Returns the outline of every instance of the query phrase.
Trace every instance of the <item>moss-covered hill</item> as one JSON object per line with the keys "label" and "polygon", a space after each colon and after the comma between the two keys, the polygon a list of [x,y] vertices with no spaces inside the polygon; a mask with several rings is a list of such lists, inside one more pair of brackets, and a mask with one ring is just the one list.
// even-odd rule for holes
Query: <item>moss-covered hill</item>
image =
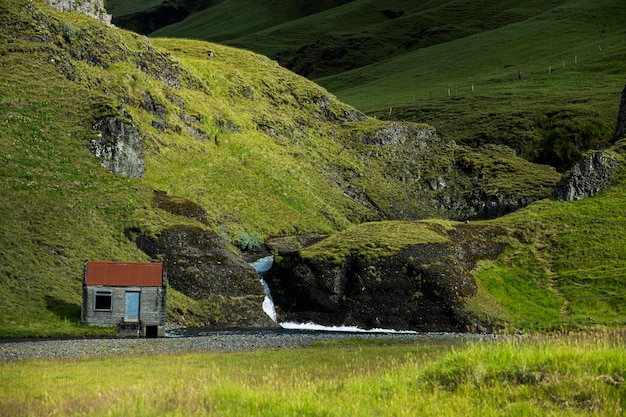
{"label": "moss-covered hill", "polygon": [[[491,146],[475,150],[439,138],[429,126],[382,122],[365,117],[318,86],[280,67],[276,62],[253,53],[202,42],[165,39],[153,40],[109,26],[79,14],[56,11],[41,1],[9,0],[0,3],[0,160],[0,335],[37,335],[87,333],[77,325],[83,264],[86,259],[137,261],[149,258],[131,239],[140,235],[157,240],[162,231],[174,225],[200,227],[230,241],[310,233],[331,233],[370,220],[435,217],[460,219],[497,216],[549,195],[560,176],[554,170],[519,159],[509,149]],[[154,189],[191,201],[204,208],[201,223],[159,208]],[[206,308],[172,289],[170,306],[180,314],[193,308]],[[485,201],[494,202],[495,212],[484,212]]]}
{"label": "moss-covered hill", "polygon": [[[120,26],[149,23],[155,15],[164,14],[172,20],[145,30],[153,37],[178,37],[213,41],[254,51],[278,60],[281,65],[313,80],[368,115],[380,118],[428,123],[434,126],[442,137],[473,146],[489,143],[506,144],[526,159],[555,166],[561,172],[568,169],[585,150],[609,146],[619,95],[624,83],[626,43],[626,11],[621,0],[487,1],[478,3],[474,0],[443,0],[434,2],[403,0],[374,1],[370,0],[342,0],[283,2],[226,0],[211,3],[183,0],[163,2],[133,2],[132,9],[126,1],[108,0],[111,10]],[[173,7],[186,8],[189,15],[179,16],[167,10]]]}

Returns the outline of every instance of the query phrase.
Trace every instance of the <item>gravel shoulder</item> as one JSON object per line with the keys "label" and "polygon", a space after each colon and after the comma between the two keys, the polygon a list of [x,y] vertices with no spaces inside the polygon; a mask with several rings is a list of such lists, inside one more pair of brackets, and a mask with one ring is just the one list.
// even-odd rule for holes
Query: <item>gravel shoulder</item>
{"label": "gravel shoulder", "polygon": [[116,356],[139,356],[143,355],[194,352],[214,352],[247,351],[265,349],[290,349],[310,346],[313,342],[347,339],[392,339],[406,342],[425,343],[437,340],[449,340],[481,339],[493,336],[446,333],[421,333],[417,334],[373,333],[315,332],[272,331],[216,331],[212,332],[199,332],[191,336],[150,339],[82,339],[0,341],[0,361],[11,361],[29,359],[68,358]]}

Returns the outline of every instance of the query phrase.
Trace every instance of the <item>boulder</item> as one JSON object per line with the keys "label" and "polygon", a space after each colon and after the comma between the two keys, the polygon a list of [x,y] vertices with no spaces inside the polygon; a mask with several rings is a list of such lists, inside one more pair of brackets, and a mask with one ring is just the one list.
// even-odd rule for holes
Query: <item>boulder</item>
{"label": "boulder", "polygon": [[109,169],[114,173],[123,176],[142,179],[145,169],[143,147],[138,126],[132,121],[128,115],[125,115],[127,120],[120,120],[119,118],[111,116],[102,118],[94,124],[93,129],[99,131],[97,138],[92,140],[90,148],[91,152],[100,160],[102,165]]}
{"label": "boulder", "polygon": [[210,309],[216,310],[200,321],[202,327],[276,327],[275,323],[266,315],[262,308],[265,293],[255,270],[243,258],[237,249],[231,245],[215,232],[200,227],[181,225],[163,229],[155,239],[140,233],[135,240],[139,248],[155,259],[164,261],[169,284],[175,289],[193,299],[204,303]]}

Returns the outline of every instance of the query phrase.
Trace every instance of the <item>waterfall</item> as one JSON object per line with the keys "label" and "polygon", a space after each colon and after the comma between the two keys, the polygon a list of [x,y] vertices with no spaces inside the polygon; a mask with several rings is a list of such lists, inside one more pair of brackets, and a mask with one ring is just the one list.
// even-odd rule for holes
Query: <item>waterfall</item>
{"label": "waterfall", "polygon": [[[353,326],[324,326],[313,323],[280,322],[279,324],[282,328],[292,330],[328,331],[335,332],[346,332],[359,333],[363,332],[370,333],[389,333],[412,334],[418,333],[413,331],[399,331],[391,329],[382,329],[378,328],[366,330]],[[273,264],[274,259],[271,255],[259,259],[249,264],[256,270],[264,290],[265,296],[262,306],[265,313],[275,322],[277,322],[275,307],[271,295],[269,287],[263,277],[271,268]]]}
{"label": "waterfall", "polygon": [[276,313],[274,304],[271,295],[269,287],[263,278],[266,272],[270,270],[273,264],[273,256],[271,255],[259,259],[254,262],[250,263],[250,264],[256,271],[259,276],[262,285],[265,293],[265,297],[262,306],[265,313],[275,322],[277,321]]}

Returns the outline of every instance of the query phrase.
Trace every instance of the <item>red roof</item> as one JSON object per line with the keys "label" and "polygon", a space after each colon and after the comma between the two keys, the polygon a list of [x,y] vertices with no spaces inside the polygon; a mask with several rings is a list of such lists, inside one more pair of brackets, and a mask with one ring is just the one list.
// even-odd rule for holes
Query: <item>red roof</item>
{"label": "red roof", "polygon": [[85,282],[86,285],[130,286],[147,286],[158,287],[163,285],[163,268],[161,263],[116,262],[104,261],[88,261]]}

